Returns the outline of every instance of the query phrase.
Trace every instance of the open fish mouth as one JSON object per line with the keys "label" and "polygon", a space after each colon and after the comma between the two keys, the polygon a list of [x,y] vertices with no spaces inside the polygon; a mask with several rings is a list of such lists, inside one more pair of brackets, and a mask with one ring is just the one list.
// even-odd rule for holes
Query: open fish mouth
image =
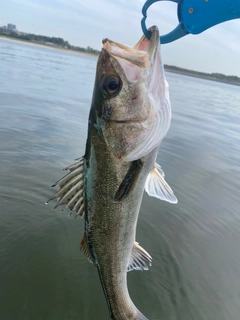
{"label": "open fish mouth", "polygon": [[121,44],[108,39],[107,38],[103,40],[103,47],[112,57],[117,58],[123,59],[127,61],[132,64],[136,65],[141,68],[146,69],[149,67],[149,62],[154,62],[155,58],[158,47],[160,43],[159,40],[159,31],[156,25],[148,29],[151,33],[151,37],[149,41],[144,34],[134,47],[132,47]]}

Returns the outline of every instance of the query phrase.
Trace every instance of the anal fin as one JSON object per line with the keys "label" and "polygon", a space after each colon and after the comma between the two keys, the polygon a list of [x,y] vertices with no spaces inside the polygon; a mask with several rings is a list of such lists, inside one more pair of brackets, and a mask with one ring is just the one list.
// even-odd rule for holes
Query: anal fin
{"label": "anal fin", "polygon": [[88,260],[92,263],[93,263],[92,255],[91,254],[87,241],[86,233],[84,231],[84,235],[80,244],[80,249],[86,256]]}
{"label": "anal fin", "polygon": [[129,264],[127,270],[127,271],[138,270],[148,270],[151,265],[152,261],[152,257],[148,254],[146,250],[145,250],[136,242],[135,241],[133,248]]}

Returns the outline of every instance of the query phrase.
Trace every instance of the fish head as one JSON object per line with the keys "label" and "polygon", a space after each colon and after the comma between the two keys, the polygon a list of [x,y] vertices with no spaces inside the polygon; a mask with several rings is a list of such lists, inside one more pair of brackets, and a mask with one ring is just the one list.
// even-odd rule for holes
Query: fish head
{"label": "fish head", "polygon": [[109,150],[119,159],[127,161],[133,161],[141,158],[149,153],[159,145],[169,129],[171,118],[171,108],[169,100],[168,85],[165,79],[163,66],[160,53],[159,31],[155,25],[148,30],[152,33],[149,41],[144,35],[135,46],[131,47],[117,43],[108,39],[103,39],[103,47],[98,60],[97,67],[94,91],[90,116],[90,121],[99,134],[105,141]]}

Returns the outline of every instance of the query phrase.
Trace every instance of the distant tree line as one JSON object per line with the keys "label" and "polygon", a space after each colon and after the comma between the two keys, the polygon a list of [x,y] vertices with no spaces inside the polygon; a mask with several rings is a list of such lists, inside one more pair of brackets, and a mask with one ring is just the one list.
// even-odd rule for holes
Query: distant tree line
{"label": "distant tree line", "polygon": [[165,65],[165,67],[166,71],[170,71],[183,74],[192,76],[199,77],[212,80],[239,85],[240,85],[240,78],[236,76],[230,75],[226,75],[219,73],[210,73],[212,74],[207,73],[190,70],[169,65]]}
{"label": "distant tree line", "polygon": [[31,34],[19,34],[16,32],[12,31],[10,32],[0,31],[0,35],[2,35],[26,41],[36,42],[37,43],[51,45],[73,50],[83,52],[94,54],[99,54],[99,51],[94,49],[90,47],[84,48],[76,46],[70,45],[69,42],[59,37],[51,37],[39,35]]}
{"label": "distant tree line", "polygon": [[[0,35],[2,35],[26,41],[29,41],[42,44],[51,45],[81,52],[89,53],[98,55],[99,51],[94,49],[90,47],[84,48],[72,45],[67,41],[59,37],[51,37],[39,35],[31,34],[20,34],[14,31],[8,31],[0,30]],[[212,80],[229,83],[237,85],[240,85],[240,78],[232,75],[228,76],[223,74],[217,73],[211,73],[211,74],[190,70],[169,65],[165,65],[165,69],[168,71],[179,73],[192,76],[199,77]]]}

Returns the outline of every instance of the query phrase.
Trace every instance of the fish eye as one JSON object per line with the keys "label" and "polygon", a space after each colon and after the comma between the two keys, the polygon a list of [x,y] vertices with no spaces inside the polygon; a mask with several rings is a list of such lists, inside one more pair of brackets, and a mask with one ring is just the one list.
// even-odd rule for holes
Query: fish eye
{"label": "fish eye", "polygon": [[121,88],[121,84],[120,80],[116,77],[112,76],[107,76],[103,81],[103,89],[105,93],[109,96],[112,96],[119,92],[120,88]]}

